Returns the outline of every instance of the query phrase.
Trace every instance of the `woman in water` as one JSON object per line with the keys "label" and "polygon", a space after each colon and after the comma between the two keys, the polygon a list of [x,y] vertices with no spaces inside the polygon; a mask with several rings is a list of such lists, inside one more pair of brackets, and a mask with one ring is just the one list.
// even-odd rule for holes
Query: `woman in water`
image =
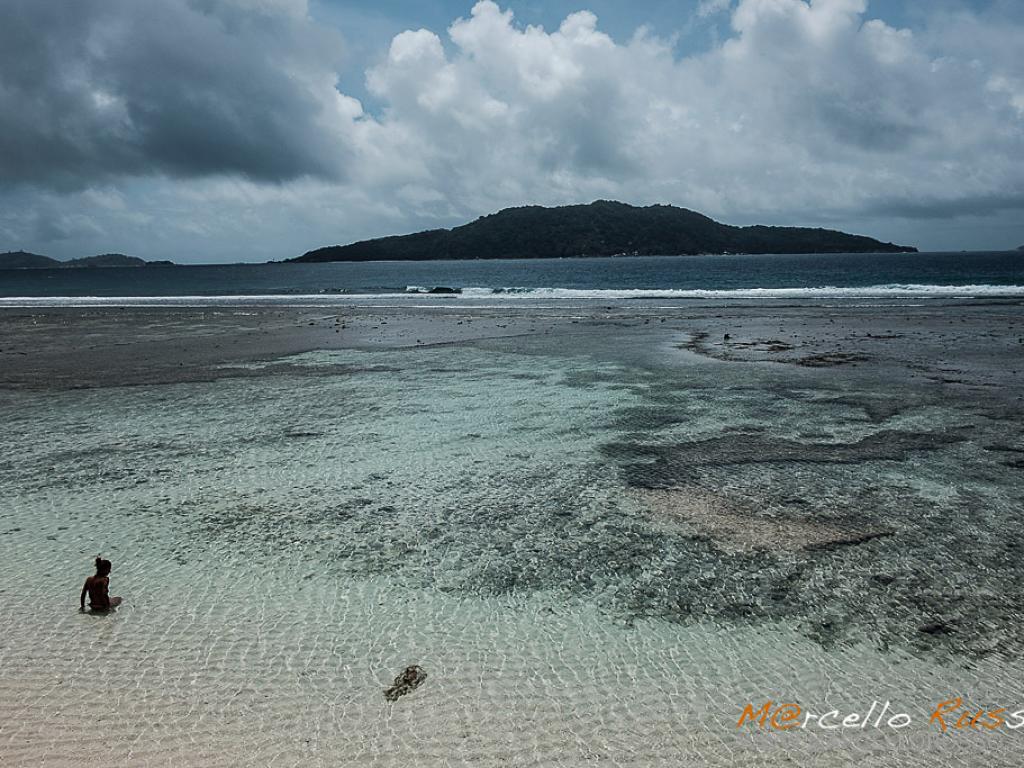
{"label": "woman in water", "polygon": [[118,606],[122,602],[122,598],[117,596],[112,597],[108,595],[109,577],[112,566],[110,561],[97,556],[95,561],[96,569],[96,574],[87,578],[83,587],[80,598],[81,608],[85,609],[85,595],[89,594],[90,608],[94,611],[107,611]]}

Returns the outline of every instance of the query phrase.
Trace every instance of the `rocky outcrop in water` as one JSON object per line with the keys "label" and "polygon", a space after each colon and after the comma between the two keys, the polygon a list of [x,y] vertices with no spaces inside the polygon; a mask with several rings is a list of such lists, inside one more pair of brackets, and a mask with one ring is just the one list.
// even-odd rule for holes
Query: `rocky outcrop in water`
{"label": "rocky outcrop in water", "polygon": [[425,671],[417,665],[411,665],[395,678],[393,686],[384,691],[385,698],[390,702],[396,701],[402,696],[413,691],[426,679],[427,675]]}

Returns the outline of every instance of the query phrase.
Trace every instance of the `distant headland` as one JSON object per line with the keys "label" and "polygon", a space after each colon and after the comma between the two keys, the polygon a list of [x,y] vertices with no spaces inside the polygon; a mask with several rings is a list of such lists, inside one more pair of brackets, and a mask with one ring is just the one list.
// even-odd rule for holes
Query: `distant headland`
{"label": "distant headland", "polygon": [[36,269],[59,268],[92,268],[115,267],[174,266],[172,261],[147,261],[137,257],[114,253],[103,254],[62,261],[47,256],[21,251],[0,253],[0,269]]}
{"label": "distant headland", "polygon": [[884,243],[873,238],[824,229],[766,226],[738,227],[719,223],[697,212],[668,205],[637,207],[619,202],[599,200],[590,204],[555,207],[531,206],[508,208],[452,229],[439,229],[319,248],[287,261],[292,262],[538,258],[594,256],[802,253],[824,253],[917,252],[913,247]]}

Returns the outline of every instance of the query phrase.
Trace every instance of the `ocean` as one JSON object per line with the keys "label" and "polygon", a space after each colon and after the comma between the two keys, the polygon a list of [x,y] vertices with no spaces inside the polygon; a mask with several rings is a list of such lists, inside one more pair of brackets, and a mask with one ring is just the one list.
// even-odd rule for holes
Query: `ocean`
{"label": "ocean", "polygon": [[[1019,766],[1024,726],[1024,558],[1024,402],[1024,257],[990,253],[579,259],[552,261],[224,266],[3,272],[0,304],[0,624],[0,764],[36,766],[591,766]],[[97,553],[113,560],[112,592],[125,598],[115,613],[79,612],[79,591]],[[965,711],[1004,709],[1004,726],[940,731],[931,714],[959,696],[950,725]],[[392,703],[383,692],[413,663],[428,674],[421,686]],[[740,722],[767,704],[805,724]],[[852,714],[859,726],[825,729]]]}
{"label": "ocean", "polygon": [[131,268],[23,270],[0,270],[1,304],[60,304],[62,298],[108,304],[120,299],[150,299],[153,304],[186,297],[199,304],[235,303],[259,297],[268,303],[345,303],[350,297],[418,295],[436,288],[460,289],[461,300],[568,299],[691,299],[706,300],[759,299],[1012,297],[1024,295],[1024,254],[1017,252],[976,252],[968,253],[762,255],[582,258],[566,259],[225,265]]}

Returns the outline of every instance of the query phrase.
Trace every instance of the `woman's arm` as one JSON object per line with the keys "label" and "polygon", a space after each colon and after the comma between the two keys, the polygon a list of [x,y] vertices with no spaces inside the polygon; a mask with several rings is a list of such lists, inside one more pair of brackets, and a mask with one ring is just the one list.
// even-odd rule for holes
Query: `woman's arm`
{"label": "woman's arm", "polygon": [[80,606],[84,611],[85,605],[85,598],[92,580],[92,577],[88,577],[85,582],[82,589],[80,597]]}

